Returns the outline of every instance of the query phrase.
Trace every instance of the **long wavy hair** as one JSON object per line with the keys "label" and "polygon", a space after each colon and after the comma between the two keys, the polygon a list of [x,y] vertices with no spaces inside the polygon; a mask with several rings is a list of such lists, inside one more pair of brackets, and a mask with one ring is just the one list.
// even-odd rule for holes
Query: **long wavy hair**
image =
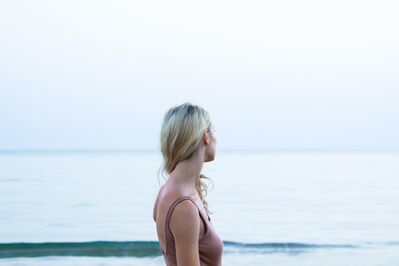
{"label": "long wavy hair", "polygon": [[[158,172],[158,182],[159,180],[160,172],[164,179],[166,180],[179,162],[189,158],[194,154],[200,146],[202,141],[203,135],[206,129],[211,127],[212,125],[209,114],[206,110],[199,106],[187,102],[169,109],[164,116],[160,137],[161,146],[161,150],[163,158],[163,162]],[[196,183],[196,189],[207,213],[211,213],[209,209],[208,204],[205,198],[208,192],[208,185],[202,180],[206,180],[214,185],[211,179],[201,173]]]}

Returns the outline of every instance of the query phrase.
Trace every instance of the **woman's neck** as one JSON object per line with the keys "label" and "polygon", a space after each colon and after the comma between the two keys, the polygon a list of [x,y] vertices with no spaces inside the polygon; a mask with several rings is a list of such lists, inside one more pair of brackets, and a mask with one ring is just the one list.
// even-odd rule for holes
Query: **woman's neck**
{"label": "woman's neck", "polygon": [[185,187],[187,189],[194,189],[195,191],[197,181],[200,177],[204,162],[204,158],[200,154],[202,153],[196,153],[190,158],[182,161],[178,163],[172,173],[170,174],[169,179],[172,182],[177,185]]}

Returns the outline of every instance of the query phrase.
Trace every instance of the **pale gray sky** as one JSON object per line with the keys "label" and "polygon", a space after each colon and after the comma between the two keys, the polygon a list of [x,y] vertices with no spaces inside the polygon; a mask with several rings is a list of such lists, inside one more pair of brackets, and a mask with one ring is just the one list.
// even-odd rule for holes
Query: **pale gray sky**
{"label": "pale gray sky", "polygon": [[398,4],[394,1],[216,1],[80,1],[3,1],[0,10],[0,150],[21,149],[157,149],[159,145],[159,133],[163,115],[169,107],[188,101],[202,106],[209,111],[216,127],[219,149],[399,149],[399,27]]}

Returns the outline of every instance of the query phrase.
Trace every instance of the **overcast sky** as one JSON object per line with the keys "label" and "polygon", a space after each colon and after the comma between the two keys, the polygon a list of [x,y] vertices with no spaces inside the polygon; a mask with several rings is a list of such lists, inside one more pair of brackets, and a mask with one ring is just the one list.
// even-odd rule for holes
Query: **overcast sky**
{"label": "overcast sky", "polygon": [[163,116],[168,108],[187,101],[200,105],[208,110],[215,125],[219,149],[368,149],[388,150],[399,149],[399,21],[397,1],[234,1],[230,0],[220,1],[80,1],[3,1],[0,10],[0,150],[27,149],[158,149],[160,128]]}

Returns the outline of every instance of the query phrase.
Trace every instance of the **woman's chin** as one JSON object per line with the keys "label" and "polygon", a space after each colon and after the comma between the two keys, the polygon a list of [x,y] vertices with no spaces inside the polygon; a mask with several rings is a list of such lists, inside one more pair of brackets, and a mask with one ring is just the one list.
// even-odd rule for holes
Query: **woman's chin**
{"label": "woman's chin", "polygon": [[215,154],[207,156],[204,162],[210,162],[215,160]]}

